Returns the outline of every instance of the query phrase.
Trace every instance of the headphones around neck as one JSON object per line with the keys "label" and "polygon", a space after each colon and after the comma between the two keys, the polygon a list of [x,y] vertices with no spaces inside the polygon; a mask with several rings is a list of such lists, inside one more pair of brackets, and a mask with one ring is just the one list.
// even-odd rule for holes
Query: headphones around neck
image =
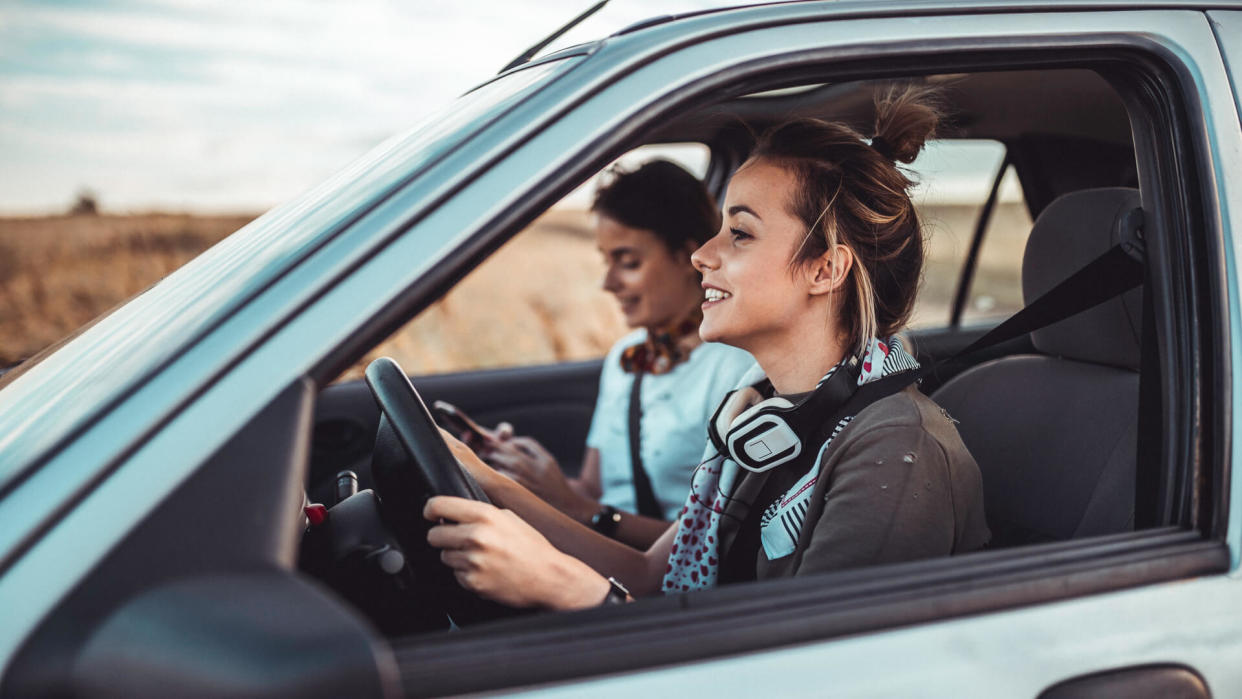
{"label": "headphones around neck", "polygon": [[709,438],[718,451],[751,472],[764,472],[799,458],[805,445],[818,437],[826,426],[829,431],[836,425],[824,425],[855,393],[860,372],[858,359],[852,356],[797,404],[781,396],[774,396],[749,405],[771,388],[767,378],[755,385],[730,392],[721,403],[708,426]]}

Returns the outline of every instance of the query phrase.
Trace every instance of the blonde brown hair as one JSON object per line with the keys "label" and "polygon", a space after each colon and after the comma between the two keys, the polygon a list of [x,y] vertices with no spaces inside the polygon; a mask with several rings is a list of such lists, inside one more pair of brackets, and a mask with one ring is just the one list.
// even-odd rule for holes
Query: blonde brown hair
{"label": "blonde brown hair", "polygon": [[939,94],[931,88],[911,85],[878,92],[875,99],[875,122],[870,145],[859,132],[845,124],[800,118],[775,127],[761,137],[750,159],[770,162],[791,172],[799,184],[787,206],[808,228],[792,262],[796,265],[816,258],[838,245],[846,245],[854,255],[841,306],[841,328],[851,346],[861,353],[870,337],[886,337],[902,329],[911,314],[925,260],[922,227],[908,191],[914,183],[895,163],[912,163],[942,121]]}

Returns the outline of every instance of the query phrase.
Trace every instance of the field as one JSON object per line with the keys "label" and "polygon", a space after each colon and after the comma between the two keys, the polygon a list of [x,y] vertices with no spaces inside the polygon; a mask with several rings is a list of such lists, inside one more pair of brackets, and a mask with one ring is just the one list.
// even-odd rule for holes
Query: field
{"label": "field", "polygon": [[[342,378],[358,377],[366,359],[385,354],[395,357],[410,373],[427,373],[599,357],[626,329],[610,297],[599,288],[603,267],[590,235],[588,217],[582,211],[553,209],[509,243],[444,298],[376,347]],[[18,363],[144,289],[250,220],[248,216],[202,216],[150,214],[0,219],[0,368]],[[974,208],[945,206],[923,209],[930,241],[927,271],[914,321],[916,325],[937,325],[947,322],[949,303],[973,225]],[[982,255],[969,317],[1003,315],[1020,305],[1016,273],[1029,222],[1018,205],[999,206]]]}

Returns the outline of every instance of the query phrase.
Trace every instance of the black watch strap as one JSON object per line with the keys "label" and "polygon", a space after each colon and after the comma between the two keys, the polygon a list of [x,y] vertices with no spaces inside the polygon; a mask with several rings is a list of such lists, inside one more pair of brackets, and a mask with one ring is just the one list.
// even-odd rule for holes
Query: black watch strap
{"label": "black watch strap", "polygon": [[610,538],[614,538],[618,526],[621,519],[621,514],[616,508],[610,505],[605,505],[591,518],[591,527],[599,533]]}
{"label": "black watch strap", "polygon": [[608,606],[618,604],[625,604],[630,596],[628,589],[621,583],[613,577],[609,577],[608,580],[610,587],[608,592],[603,600],[601,601],[600,606]]}

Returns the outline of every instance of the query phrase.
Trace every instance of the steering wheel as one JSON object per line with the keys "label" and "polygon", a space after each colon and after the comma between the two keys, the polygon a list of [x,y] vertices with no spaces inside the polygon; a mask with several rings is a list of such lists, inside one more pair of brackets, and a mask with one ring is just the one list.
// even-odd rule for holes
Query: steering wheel
{"label": "steering wheel", "polygon": [[421,397],[399,365],[392,358],[382,357],[370,363],[365,372],[365,379],[382,414],[372,459],[372,474],[384,517],[414,565],[425,595],[444,607],[446,612],[458,625],[510,616],[521,612],[477,597],[460,587],[449,569],[439,561],[439,552],[426,543],[426,532],[432,525],[421,516],[426,499],[433,495],[452,495],[491,504],[476,480],[460,465],[450,451]]}
{"label": "steering wheel", "polygon": [[[490,502],[474,478],[463,469],[449,450],[421,397],[397,362],[387,356],[371,361],[365,372],[365,379],[381,412],[381,423],[377,441],[376,455],[382,469],[391,472],[386,474],[427,495],[451,495],[484,502]],[[400,453],[394,451],[393,446],[400,446]]]}

